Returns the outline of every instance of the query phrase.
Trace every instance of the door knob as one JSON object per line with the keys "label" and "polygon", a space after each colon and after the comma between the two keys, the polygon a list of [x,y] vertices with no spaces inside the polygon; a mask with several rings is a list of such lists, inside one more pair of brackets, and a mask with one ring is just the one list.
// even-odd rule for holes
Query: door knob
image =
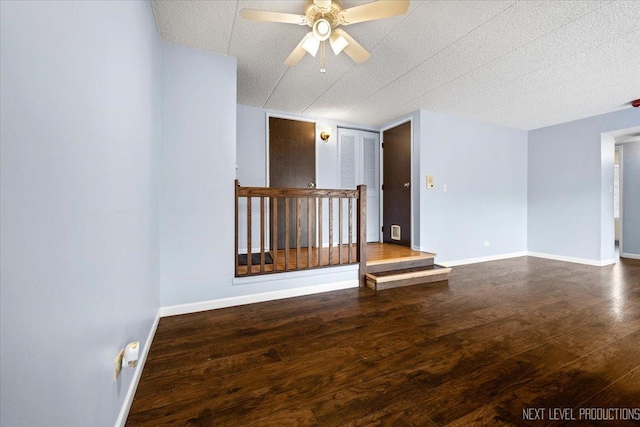
{"label": "door knob", "polygon": [[308,188],[315,188],[315,183],[311,182],[308,183]]}
{"label": "door knob", "polygon": [[409,182],[405,182],[404,185],[405,188],[410,188],[410,184]]}

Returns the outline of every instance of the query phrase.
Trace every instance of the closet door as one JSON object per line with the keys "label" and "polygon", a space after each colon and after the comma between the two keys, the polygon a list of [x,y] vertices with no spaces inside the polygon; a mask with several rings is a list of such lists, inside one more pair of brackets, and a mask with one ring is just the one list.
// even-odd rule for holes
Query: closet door
{"label": "closet door", "polygon": [[380,217],[379,213],[380,203],[380,138],[378,133],[361,131],[360,132],[362,143],[362,167],[361,165],[362,176],[361,183],[367,185],[367,242],[376,242],[380,241]]}
{"label": "closet door", "polygon": [[[338,178],[339,188],[344,189],[355,189],[359,183],[358,174],[359,176],[359,164],[358,160],[359,152],[359,145],[358,141],[359,135],[359,131],[351,129],[338,128]],[[348,243],[348,201],[344,200],[343,225],[342,241]],[[356,232],[357,228],[357,213],[354,207],[352,215],[351,222],[353,229],[353,241],[357,240]],[[338,218],[337,206],[335,207],[334,218]]]}
{"label": "closet door", "polygon": [[350,129],[339,128],[339,142],[338,153],[339,175],[338,180],[340,189],[355,189],[359,183],[359,163],[358,159],[359,155],[359,131]]}
{"label": "closet door", "polygon": [[[367,185],[367,242],[378,242],[380,234],[379,210],[380,194],[380,179],[379,175],[380,153],[379,134],[373,132],[361,131],[350,129],[338,128],[338,182],[341,189],[354,189],[359,185],[363,184]],[[347,241],[348,235],[343,234],[343,241]],[[354,210],[353,224],[356,225],[355,210]],[[347,222],[342,225],[346,228]]]}

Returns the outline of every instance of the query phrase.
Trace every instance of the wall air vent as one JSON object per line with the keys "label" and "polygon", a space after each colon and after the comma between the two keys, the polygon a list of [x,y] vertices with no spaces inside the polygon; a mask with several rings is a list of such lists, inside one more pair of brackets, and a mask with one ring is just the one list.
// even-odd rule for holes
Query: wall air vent
{"label": "wall air vent", "polygon": [[398,225],[391,225],[391,240],[397,240],[397,241],[401,240],[401,227]]}

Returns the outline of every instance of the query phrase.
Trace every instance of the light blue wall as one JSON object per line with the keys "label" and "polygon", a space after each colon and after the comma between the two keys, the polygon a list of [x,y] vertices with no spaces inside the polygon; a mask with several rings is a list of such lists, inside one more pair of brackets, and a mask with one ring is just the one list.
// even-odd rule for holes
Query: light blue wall
{"label": "light blue wall", "polygon": [[[237,133],[236,160],[238,167],[236,172],[236,176],[242,186],[266,186],[266,109],[237,104]],[[243,155],[246,153],[251,153],[251,155]]]}
{"label": "light blue wall", "polygon": [[623,253],[640,256],[640,142],[632,142],[623,145],[623,218]]}
{"label": "light blue wall", "polygon": [[[436,260],[443,263],[524,252],[527,248],[527,132],[421,110],[420,115],[420,176],[416,184],[420,186],[420,211],[421,249],[438,253]],[[426,189],[426,178],[429,174],[434,176],[435,189]],[[444,184],[448,185],[448,191],[444,193]],[[489,246],[484,246],[484,241],[489,241]]]}
{"label": "light blue wall", "polygon": [[[613,161],[603,170],[602,133],[640,125],[640,111],[630,108],[615,112],[535,130],[529,132],[528,207],[528,250],[533,252],[599,262],[609,259],[610,250],[602,251],[602,224],[606,221],[613,223],[613,210],[610,221],[603,218],[603,200],[613,197],[603,177],[604,173],[613,175]],[[613,239],[605,243],[612,247]]]}
{"label": "light blue wall", "polygon": [[236,119],[236,58],[162,42],[162,166],[161,233],[161,301],[163,306],[210,300],[229,296],[233,274],[234,230],[234,198]]}
{"label": "light blue wall", "polygon": [[159,306],[158,228],[160,148],[160,44],[149,2],[0,2],[1,13],[1,212],[0,231],[1,333],[1,426],[114,426],[135,371],[126,368],[116,383],[113,379],[113,359],[129,341],[139,340],[144,347]]}

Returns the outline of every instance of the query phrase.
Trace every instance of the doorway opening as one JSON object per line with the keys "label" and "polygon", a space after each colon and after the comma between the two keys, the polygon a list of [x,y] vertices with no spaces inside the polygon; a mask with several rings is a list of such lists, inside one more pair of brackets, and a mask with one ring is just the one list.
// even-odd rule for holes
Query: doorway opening
{"label": "doorway opening", "polygon": [[637,189],[632,185],[640,179],[640,127],[635,127],[602,133],[601,173],[601,258],[603,265],[612,264],[623,258],[640,259],[640,199]]}

